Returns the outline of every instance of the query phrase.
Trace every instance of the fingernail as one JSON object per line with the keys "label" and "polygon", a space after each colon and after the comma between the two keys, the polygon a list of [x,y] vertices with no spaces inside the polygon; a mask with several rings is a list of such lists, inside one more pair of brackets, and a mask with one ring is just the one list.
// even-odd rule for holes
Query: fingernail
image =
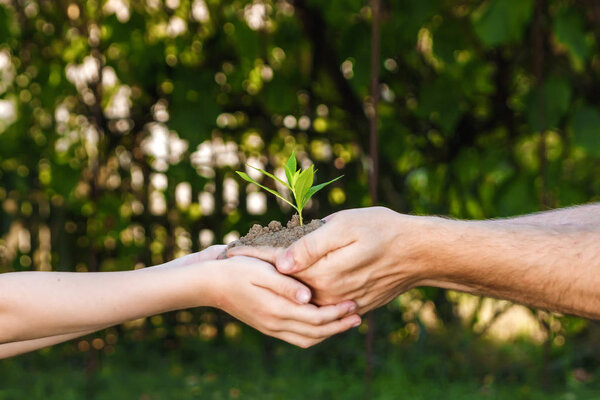
{"label": "fingernail", "polygon": [[286,251],[283,256],[279,259],[277,265],[278,269],[282,272],[290,272],[293,270],[294,266],[294,261],[292,256],[290,252]]}
{"label": "fingernail", "polygon": [[347,310],[348,310],[347,312],[351,313],[355,311],[357,307],[356,304],[353,303],[349,305]]}
{"label": "fingernail", "polygon": [[299,289],[296,294],[296,298],[298,302],[303,304],[308,303],[308,302],[310,299],[310,292],[306,289]]}
{"label": "fingernail", "polygon": [[352,326],[353,328],[356,327],[360,326],[362,321],[359,318],[358,320],[354,322]]}

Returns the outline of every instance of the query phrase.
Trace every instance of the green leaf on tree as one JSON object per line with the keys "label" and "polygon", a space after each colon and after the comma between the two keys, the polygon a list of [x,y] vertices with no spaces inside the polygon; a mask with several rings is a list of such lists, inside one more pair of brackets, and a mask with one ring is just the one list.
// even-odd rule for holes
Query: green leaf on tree
{"label": "green leaf on tree", "polygon": [[573,134],[573,144],[578,147],[583,148],[588,154],[596,156],[600,155],[600,113],[598,110],[587,105],[585,105],[578,108],[575,112],[570,122],[570,127]]}

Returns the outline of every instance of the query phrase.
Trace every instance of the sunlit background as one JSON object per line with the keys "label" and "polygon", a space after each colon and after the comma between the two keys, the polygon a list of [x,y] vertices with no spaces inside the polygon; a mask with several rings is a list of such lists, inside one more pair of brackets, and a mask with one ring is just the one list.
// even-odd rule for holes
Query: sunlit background
{"label": "sunlit background", "polygon": [[[320,183],[344,173],[345,178],[319,193],[308,205],[307,217],[318,218],[337,210],[369,205],[369,123],[372,8],[368,0],[255,0],[251,1],[191,0],[100,1],[0,0],[0,271],[110,271],[143,268],[240,237],[256,222],[285,221],[292,215],[286,204],[237,178],[233,171],[245,169],[255,180],[263,179],[245,163],[283,175],[282,165],[293,149],[303,166],[316,164]],[[598,200],[600,192],[600,59],[597,53],[600,30],[600,4],[593,0],[382,0],[379,102],[379,203],[403,213],[447,215],[467,219],[493,218]],[[364,343],[368,325],[304,351],[263,336],[214,309],[187,310],[130,322],[50,349],[0,362],[0,399],[232,399],[362,399],[436,398],[591,399],[600,396],[600,330],[595,322],[528,309],[511,303],[433,289],[418,289],[405,294],[376,313],[372,380],[366,389]],[[266,179],[262,183],[281,190],[285,189]]]}

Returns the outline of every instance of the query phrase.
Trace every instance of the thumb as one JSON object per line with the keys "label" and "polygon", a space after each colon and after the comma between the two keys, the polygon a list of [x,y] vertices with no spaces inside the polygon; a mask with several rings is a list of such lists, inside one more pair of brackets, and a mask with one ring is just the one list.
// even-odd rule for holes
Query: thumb
{"label": "thumb", "polygon": [[345,246],[350,243],[348,236],[343,234],[342,220],[339,218],[330,218],[326,224],[293,243],[289,248],[278,255],[275,261],[276,268],[282,273],[288,274],[295,273],[302,271],[314,264],[329,253]]}

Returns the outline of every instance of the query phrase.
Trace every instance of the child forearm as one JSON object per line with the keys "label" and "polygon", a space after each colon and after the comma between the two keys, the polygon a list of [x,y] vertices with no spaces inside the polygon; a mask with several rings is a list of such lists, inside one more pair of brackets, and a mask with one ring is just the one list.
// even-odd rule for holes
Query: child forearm
{"label": "child forearm", "polygon": [[263,332],[302,347],[308,347],[320,342],[330,336],[360,324],[360,317],[355,314],[356,306],[351,300],[324,307],[309,305],[310,291],[305,285],[289,277],[279,274],[272,265],[254,259],[239,257],[218,261],[213,259],[224,250],[222,245],[172,261],[164,265],[134,271],[94,273],[29,272],[0,274],[0,358],[6,357],[41,348],[87,334],[126,321],[174,310],[202,306],[218,307]]}
{"label": "child forearm", "polygon": [[9,343],[0,344],[0,359],[11,357],[32,351],[45,348],[63,342],[95,332],[97,330],[89,330],[85,331],[59,335],[42,338],[34,339]]}
{"label": "child forearm", "polygon": [[[193,273],[193,266],[171,266],[166,265],[133,271],[100,273],[23,272],[2,274],[0,278],[0,343],[24,341],[96,330],[129,320],[176,309],[202,305],[203,301],[203,274]],[[192,297],[190,280],[196,280],[196,292]]]}

